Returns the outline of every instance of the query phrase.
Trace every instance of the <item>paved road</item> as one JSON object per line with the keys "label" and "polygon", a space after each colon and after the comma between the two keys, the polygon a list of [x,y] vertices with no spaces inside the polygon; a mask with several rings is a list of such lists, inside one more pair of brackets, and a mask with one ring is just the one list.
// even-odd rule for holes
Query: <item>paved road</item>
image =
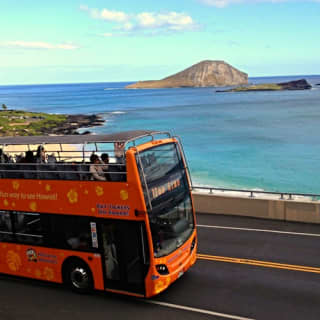
{"label": "paved road", "polygon": [[[194,267],[166,291],[147,303],[142,300],[116,295],[97,293],[90,295],[77,295],[57,285],[50,285],[41,282],[0,277],[0,320],[75,319],[79,320],[99,318],[110,319],[170,319],[234,319],[238,320],[257,319],[309,319],[320,319],[319,297],[320,293],[320,262],[319,248],[320,236],[320,226],[234,217],[215,216],[202,214],[198,216],[199,254],[204,254],[211,259],[199,259]],[[296,270],[298,266],[307,266],[306,271],[287,270],[291,267]],[[275,267],[265,267],[266,262],[281,263]],[[217,261],[217,257],[224,260],[229,262]]]}

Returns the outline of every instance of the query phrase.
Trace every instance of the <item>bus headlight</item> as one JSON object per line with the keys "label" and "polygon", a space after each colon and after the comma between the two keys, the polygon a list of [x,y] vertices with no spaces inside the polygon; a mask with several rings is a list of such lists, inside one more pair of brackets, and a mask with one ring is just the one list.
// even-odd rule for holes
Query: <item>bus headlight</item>
{"label": "bus headlight", "polygon": [[164,264],[158,264],[160,265],[156,265],[156,269],[159,274],[161,275],[165,275],[169,274],[169,271],[166,265]]}

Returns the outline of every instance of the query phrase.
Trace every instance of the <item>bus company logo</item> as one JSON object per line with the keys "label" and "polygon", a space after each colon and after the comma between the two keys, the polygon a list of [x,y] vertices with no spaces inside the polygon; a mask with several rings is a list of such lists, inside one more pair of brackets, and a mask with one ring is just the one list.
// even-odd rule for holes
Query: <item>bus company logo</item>
{"label": "bus company logo", "polygon": [[129,216],[130,206],[127,205],[107,204],[98,203],[96,206],[97,210],[98,210],[98,214],[111,215],[125,216]]}
{"label": "bus company logo", "polygon": [[28,261],[32,262],[36,262],[38,261],[38,257],[36,251],[34,249],[30,248],[26,250],[26,255],[28,259]]}

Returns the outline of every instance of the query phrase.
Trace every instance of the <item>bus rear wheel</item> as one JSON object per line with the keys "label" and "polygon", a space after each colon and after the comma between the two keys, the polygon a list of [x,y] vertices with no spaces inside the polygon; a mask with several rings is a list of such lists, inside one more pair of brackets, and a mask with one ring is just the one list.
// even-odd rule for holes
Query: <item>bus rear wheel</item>
{"label": "bus rear wheel", "polygon": [[76,260],[71,262],[70,262],[67,267],[65,272],[65,282],[70,286],[72,290],[77,292],[80,293],[86,293],[92,290],[93,288],[93,279],[92,274],[90,269],[85,263],[80,260]]}

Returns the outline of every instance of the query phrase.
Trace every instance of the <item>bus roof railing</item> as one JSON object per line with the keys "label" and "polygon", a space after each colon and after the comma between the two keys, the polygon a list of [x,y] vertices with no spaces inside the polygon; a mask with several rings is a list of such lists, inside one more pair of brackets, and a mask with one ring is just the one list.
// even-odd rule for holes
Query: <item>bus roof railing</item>
{"label": "bus roof railing", "polygon": [[170,133],[161,131],[149,130],[133,130],[131,131],[124,131],[116,133],[105,134],[99,135],[83,135],[79,134],[75,135],[66,135],[44,136],[20,136],[0,137],[0,145],[4,146],[9,145],[23,145],[46,144],[77,144],[100,143],[109,143],[122,142],[126,144],[130,142],[134,143],[138,140],[144,138],[149,137],[153,140],[156,135],[166,135],[169,137],[171,137]]}

